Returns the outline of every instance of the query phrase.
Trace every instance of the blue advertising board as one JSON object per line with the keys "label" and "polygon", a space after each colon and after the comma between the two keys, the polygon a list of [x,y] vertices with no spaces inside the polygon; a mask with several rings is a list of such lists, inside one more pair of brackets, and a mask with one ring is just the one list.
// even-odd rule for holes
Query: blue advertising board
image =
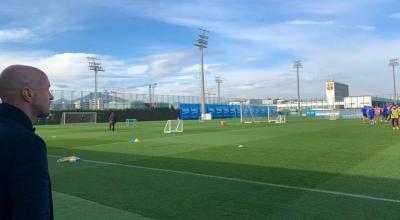
{"label": "blue advertising board", "polygon": [[[206,112],[211,114],[213,118],[240,118],[240,105],[234,105],[212,104],[206,104]],[[268,113],[268,107],[269,109],[270,115],[277,115],[277,106],[245,106],[243,109],[243,117],[266,117]],[[180,104],[180,119],[199,119],[201,115],[201,104]]]}

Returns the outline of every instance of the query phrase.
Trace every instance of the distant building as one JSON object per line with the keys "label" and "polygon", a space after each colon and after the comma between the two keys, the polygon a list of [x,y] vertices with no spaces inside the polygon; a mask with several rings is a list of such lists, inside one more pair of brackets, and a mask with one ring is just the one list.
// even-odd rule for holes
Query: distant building
{"label": "distant building", "polygon": [[331,108],[336,108],[336,103],[339,102],[343,102],[345,97],[348,97],[349,95],[349,86],[346,84],[336,82],[332,81],[328,81],[327,83],[326,81],[326,96],[328,104],[329,105],[333,107]]}
{"label": "distant building", "polygon": [[361,108],[364,106],[371,106],[378,107],[376,106],[383,107],[387,105],[395,102],[395,100],[390,98],[386,98],[373,96],[349,96],[351,97],[346,97],[344,100],[344,108]]}

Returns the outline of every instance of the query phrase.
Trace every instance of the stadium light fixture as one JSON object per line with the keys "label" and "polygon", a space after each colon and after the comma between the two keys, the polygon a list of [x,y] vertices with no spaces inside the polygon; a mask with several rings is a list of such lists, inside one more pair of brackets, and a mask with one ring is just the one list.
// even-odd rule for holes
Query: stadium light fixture
{"label": "stadium light fixture", "polygon": [[223,83],[223,79],[219,76],[216,76],[215,79],[216,84],[217,82],[218,88],[218,103],[221,104],[220,91],[220,84]]}
{"label": "stadium light fixture", "polygon": [[389,62],[389,66],[392,66],[393,79],[394,95],[394,99],[396,106],[397,104],[397,96],[396,89],[395,74],[395,66],[398,66],[399,64],[398,59],[396,58],[394,59],[390,59]]}
{"label": "stadium light fixture", "polygon": [[101,65],[100,59],[96,57],[86,57],[88,61],[89,69],[89,70],[93,70],[95,74],[95,103],[96,109],[99,109],[99,104],[97,95],[98,91],[98,72],[101,71],[105,71],[103,67]]}
{"label": "stadium light fixture", "polygon": [[198,37],[195,44],[194,42],[194,46],[198,47],[200,49],[201,53],[201,63],[200,67],[201,81],[201,119],[205,119],[206,115],[205,108],[205,95],[204,76],[204,49],[207,48],[208,42],[208,36],[206,36],[206,32],[207,33],[210,31],[200,28],[199,29],[200,33],[196,34],[198,35]]}
{"label": "stadium light fixture", "polygon": [[154,107],[154,104],[153,103],[155,98],[155,94],[154,91],[157,84],[158,83],[152,83],[154,84],[149,84],[149,105],[152,107]]}
{"label": "stadium light fixture", "polygon": [[301,116],[300,101],[300,94],[299,77],[299,69],[303,67],[301,61],[302,60],[296,60],[298,61],[294,61],[293,68],[296,69],[297,75],[297,91],[298,101],[297,99],[298,105],[298,116]]}

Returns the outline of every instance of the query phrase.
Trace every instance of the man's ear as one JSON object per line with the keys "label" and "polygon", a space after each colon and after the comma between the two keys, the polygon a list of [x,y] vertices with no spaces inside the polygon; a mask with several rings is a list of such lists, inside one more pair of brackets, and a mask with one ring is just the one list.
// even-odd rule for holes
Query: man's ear
{"label": "man's ear", "polygon": [[25,88],[22,88],[21,93],[22,98],[27,102],[30,103],[32,102],[33,92],[33,90],[27,87],[23,87]]}

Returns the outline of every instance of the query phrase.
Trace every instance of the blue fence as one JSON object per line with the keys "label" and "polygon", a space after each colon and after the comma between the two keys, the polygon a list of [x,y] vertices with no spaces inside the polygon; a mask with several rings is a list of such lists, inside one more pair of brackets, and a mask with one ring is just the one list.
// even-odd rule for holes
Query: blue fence
{"label": "blue fence", "polygon": [[339,109],[334,111],[330,110],[307,110],[306,113],[307,116],[319,118],[328,118],[331,112],[336,112],[338,118],[360,118],[362,117],[361,110],[359,109]]}
{"label": "blue fence", "polygon": [[[206,104],[206,112],[211,114],[213,118],[240,118],[240,105],[232,105],[210,104]],[[277,110],[276,106],[247,106],[243,105],[243,117],[266,117],[268,113],[268,107],[271,115],[277,115]],[[201,115],[201,104],[180,104],[180,119],[199,119]]]}

